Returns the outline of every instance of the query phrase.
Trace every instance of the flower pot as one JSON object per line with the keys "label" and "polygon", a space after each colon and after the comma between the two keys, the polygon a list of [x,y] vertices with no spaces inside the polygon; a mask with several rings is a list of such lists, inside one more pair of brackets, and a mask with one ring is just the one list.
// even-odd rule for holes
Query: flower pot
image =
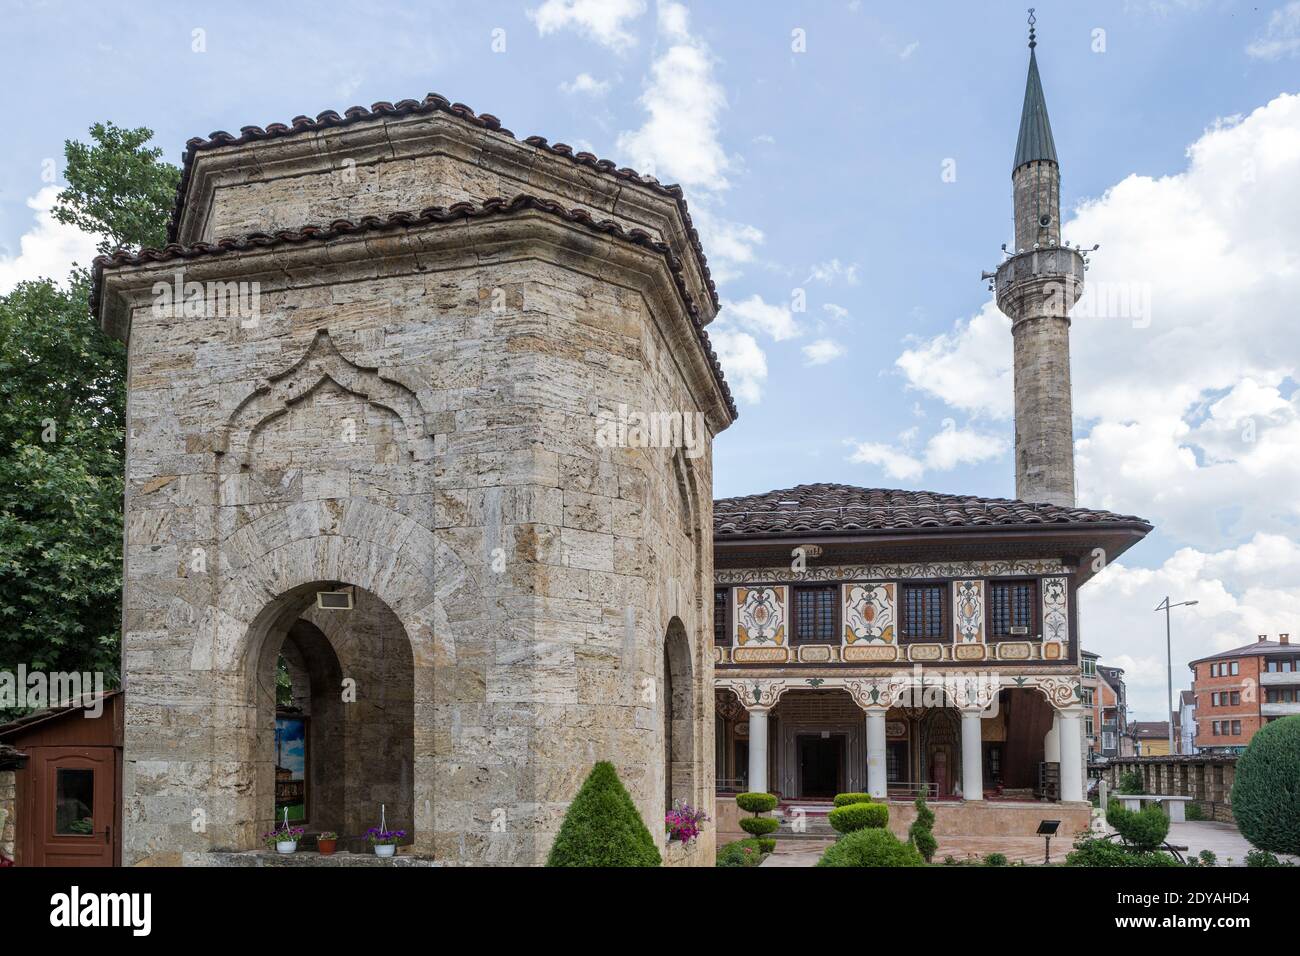
{"label": "flower pot", "polygon": [[318,852],[322,855],[331,855],[336,851],[337,839],[319,839],[317,843]]}
{"label": "flower pot", "polygon": [[394,857],[396,849],[396,844],[376,844],[374,848],[375,855],[381,857]]}
{"label": "flower pot", "polygon": [[294,853],[297,848],[297,841],[277,841],[276,846],[277,852],[285,855]]}

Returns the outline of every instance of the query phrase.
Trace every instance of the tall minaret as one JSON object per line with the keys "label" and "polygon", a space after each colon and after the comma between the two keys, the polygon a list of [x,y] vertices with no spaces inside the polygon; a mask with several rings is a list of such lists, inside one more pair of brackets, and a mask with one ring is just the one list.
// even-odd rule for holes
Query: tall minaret
{"label": "tall minaret", "polygon": [[1012,320],[1014,357],[1016,498],[1073,507],[1075,501],[1068,312],[1082,293],[1085,261],[1080,251],[1060,245],[1060,178],[1058,162],[1034,50],[1036,46],[1033,11],[1030,11],[1030,54],[1027,83],[1012,174],[1014,200],[1015,246],[993,276],[999,308]]}

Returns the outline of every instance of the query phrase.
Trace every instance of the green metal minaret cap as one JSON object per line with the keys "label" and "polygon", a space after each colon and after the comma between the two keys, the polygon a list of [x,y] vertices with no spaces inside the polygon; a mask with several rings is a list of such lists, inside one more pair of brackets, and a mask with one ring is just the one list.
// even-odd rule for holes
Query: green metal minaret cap
{"label": "green metal minaret cap", "polygon": [[1029,46],[1031,53],[1024,101],[1013,170],[1028,162],[1039,161],[1058,162],[1034,50],[1036,43],[1033,12],[1031,8],[1029,21],[1030,25]]}

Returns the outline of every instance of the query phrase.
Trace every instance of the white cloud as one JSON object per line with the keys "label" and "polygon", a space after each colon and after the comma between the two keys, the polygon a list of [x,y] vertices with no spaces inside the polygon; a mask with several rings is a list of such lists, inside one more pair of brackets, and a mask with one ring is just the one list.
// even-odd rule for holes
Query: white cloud
{"label": "white cloud", "polygon": [[767,303],[760,295],[754,294],[738,303],[723,299],[718,321],[745,327],[751,331],[760,332],[770,337],[776,342],[799,336],[800,330],[788,305]]}
{"label": "white cloud", "polygon": [[840,281],[852,286],[857,285],[859,281],[857,264],[842,264],[838,258],[834,258],[826,262],[815,264],[811,267],[808,277],[804,284],[815,281],[828,284]]}
{"label": "white cloud", "polygon": [[707,193],[699,192],[692,197],[692,216],[707,254],[711,273],[717,283],[722,284],[740,277],[743,273],[743,268],[755,260],[758,246],[764,241],[764,233],[758,227],[721,218],[714,213]]}
{"label": "white cloud", "polygon": [[1273,60],[1300,55],[1300,0],[1293,0],[1282,7],[1273,11],[1263,36],[1250,43],[1246,48],[1247,55],[1256,59]]}
{"label": "white cloud", "polygon": [[606,81],[595,80],[589,73],[581,72],[571,81],[563,81],[558,85],[561,92],[569,95],[582,94],[594,97],[602,97],[610,90],[610,83]]}
{"label": "white cloud", "polygon": [[715,323],[709,330],[710,337],[729,384],[737,399],[748,404],[758,404],[761,400],[762,389],[767,377],[766,356],[753,336],[746,332]]}
{"label": "white cloud", "polygon": [[672,44],[652,63],[650,80],[639,102],[650,115],[639,129],[621,133],[617,145],[633,167],[662,179],[674,179],[687,188],[724,189],[729,185],[725,175],[731,164],[718,138],[719,115],[728,103],[724,89],[714,74],[714,58],[707,45],[687,32],[688,12],[678,3],[660,3],[660,31]]}
{"label": "white cloud", "polygon": [[[1187,169],[1161,178],[1132,175],[1076,210],[1065,226],[1067,237],[1102,247],[1092,257],[1088,298],[1077,306],[1071,333],[1079,500],[1084,505],[1143,515],[1181,542],[1209,549],[1231,546],[1258,530],[1292,534],[1300,518],[1300,429],[1300,341],[1295,334],[1295,302],[1300,301],[1300,273],[1294,253],[1300,212],[1300,96],[1284,94],[1247,116],[1216,122],[1189,148]],[[980,311],[945,334],[911,344],[896,362],[910,386],[976,417],[1010,420],[1012,409],[1010,322],[989,302]]]}
{"label": "white cloud", "polygon": [[920,46],[920,41],[912,41],[905,46],[899,53],[899,58],[905,60],[911,57]]}
{"label": "white cloud", "polygon": [[99,238],[83,232],[75,226],[62,224],[53,219],[52,211],[60,188],[50,184],[27,200],[27,206],[35,211],[35,226],[19,238],[19,253],[15,256],[0,255],[0,294],[9,293],[19,282],[47,278],[63,284],[74,262],[86,268],[97,254],[96,245]]}
{"label": "white cloud", "polygon": [[805,365],[814,366],[826,364],[844,355],[845,351],[844,347],[833,339],[823,338],[802,347],[802,351],[806,359]]}
{"label": "white cloud", "polygon": [[848,318],[850,313],[847,309],[837,304],[828,302],[823,304],[822,308],[830,317],[834,321],[842,321]]}
{"label": "white cloud", "polygon": [[527,11],[527,15],[536,25],[541,36],[565,29],[572,28],[611,49],[621,52],[636,44],[636,37],[626,30],[627,23],[640,17],[646,10],[645,0],[546,0],[539,8]]}
{"label": "white cloud", "polygon": [[1007,441],[1000,435],[982,433],[970,428],[958,428],[952,419],[944,419],[940,430],[929,438],[920,454],[913,454],[910,448],[919,432],[914,426],[900,435],[901,447],[875,442],[850,443],[854,448],[848,460],[854,463],[875,465],[881,468],[891,479],[912,482],[919,480],[929,471],[950,471],[963,464],[974,464],[999,458],[1007,451]]}

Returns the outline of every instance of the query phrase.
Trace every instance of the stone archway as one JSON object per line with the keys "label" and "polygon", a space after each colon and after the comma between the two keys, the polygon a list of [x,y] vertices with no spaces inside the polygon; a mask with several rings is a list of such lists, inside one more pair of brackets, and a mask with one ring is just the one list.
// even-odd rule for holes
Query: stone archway
{"label": "stone archway", "polygon": [[[284,710],[276,701],[276,663],[283,658],[293,685],[293,712],[282,715],[291,722],[305,717],[306,768],[306,828],[309,832],[336,831],[346,849],[365,850],[364,832],[380,823],[381,807],[389,829],[402,830],[414,840],[414,661],[409,639],[397,616],[373,594],[335,582],[322,582],[298,588],[277,600],[274,614],[277,623],[298,615],[287,627],[280,622],[267,629],[253,670],[256,700],[254,787],[259,834],[278,822],[274,813],[277,776],[284,772],[275,751],[276,725]],[[350,610],[324,610],[314,604],[317,591],[342,589],[353,595]]]}
{"label": "stone archway", "polygon": [[685,627],[679,618],[673,617],[669,624],[664,638],[663,657],[663,711],[665,812],[678,802],[697,804],[695,763],[696,741],[696,717],[693,704],[695,697],[693,690],[695,678],[692,655]]}

